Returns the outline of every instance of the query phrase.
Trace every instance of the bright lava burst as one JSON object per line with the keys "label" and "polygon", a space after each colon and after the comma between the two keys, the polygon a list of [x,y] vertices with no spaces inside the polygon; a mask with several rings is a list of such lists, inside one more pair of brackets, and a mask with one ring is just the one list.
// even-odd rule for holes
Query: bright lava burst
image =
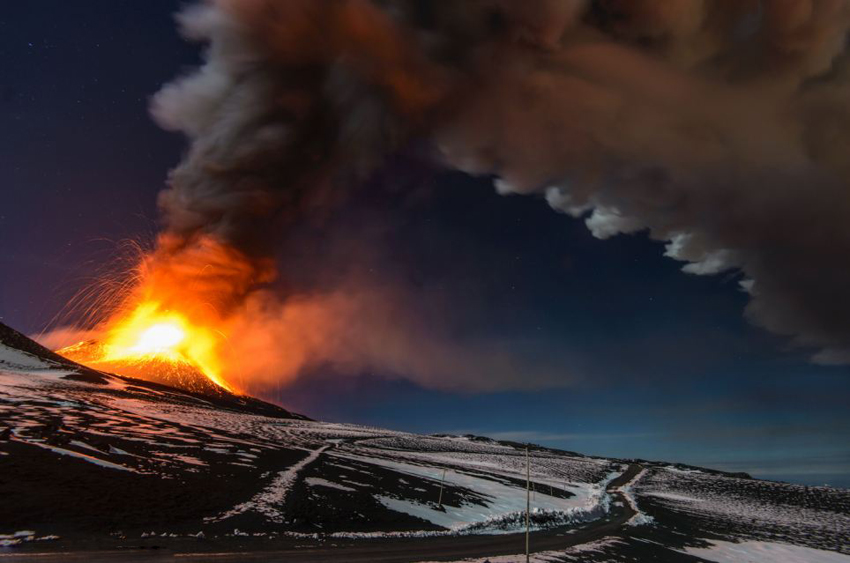
{"label": "bright lava burst", "polygon": [[148,252],[139,250],[132,270],[117,277],[116,283],[107,276],[93,287],[115,287],[114,291],[88,292],[87,310],[95,311],[97,319],[92,323],[94,339],[57,350],[59,354],[95,369],[147,380],[202,393],[238,392],[230,382],[238,376],[242,380],[242,365],[264,355],[254,349],[247,355],[236,350],[230,335],[243,336],[244,330],[239,328],[245,297],[255,285],[271,281],[274,269],[264,261],[254,260],[213,237],[201,237],[187,241],[181,238],[159,235],[156,248]]}
{"label": "bright lava burst", "polygon": [[172,349],[178,345],[185,339],[186,335],[182,328],[176,324],[170,323],[159,323],[143,331],[137,344],[131,348],[132,351],[140,353],[171,353]]}
{"label": "bright lava burst", "polygon": [[215,330],[194,325],[182,313],[161,310],[158,303],[147,302],[140,305],[129,315],[115,319],[103,333],[102,341],[81,342],[56,351],[61,355],[93,368],[128,376],[151,380],[199,392],[207,392],[219,388],[231,392],[235,391],[224,379],[217,349],[224,337]]}
{"label": "bright lava burst", "polygon": [[228,390],[232,390],[221,376],[221,370],[216,353],[216,347],[221,336],[208,328],[193,326],[184,315],[171,311],[161,311],[158,303],[148,302],[140,305],[126,318],[117,322],[109,331],[104,345],[102,362],[137,362],[141,360],[152,360],[188,363],[196,367],[215,384]]}

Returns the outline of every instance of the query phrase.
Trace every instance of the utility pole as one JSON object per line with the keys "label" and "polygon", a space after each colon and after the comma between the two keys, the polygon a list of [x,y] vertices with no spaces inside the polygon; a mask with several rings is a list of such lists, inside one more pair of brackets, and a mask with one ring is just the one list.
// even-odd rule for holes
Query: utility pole
{"label": "utility pole", "polygon": [[526,521],[526,563],[530,562],[529,540],[530,530],[530,466],[529,449],[527,444],[526,448],[527,474],[527,498]]}
{"label": "utility pole", "polygon": [[442,500],[444,483],[446,471],[444,467],[442,474],[442,476],[440,484],[440,488],[438,504],[441,509],[442,507]]}

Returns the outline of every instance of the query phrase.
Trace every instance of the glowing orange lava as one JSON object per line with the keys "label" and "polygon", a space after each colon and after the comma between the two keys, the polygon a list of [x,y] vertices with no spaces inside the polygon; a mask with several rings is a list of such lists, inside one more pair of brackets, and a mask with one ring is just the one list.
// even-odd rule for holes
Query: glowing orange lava
{"label": "glowing orange lava", "polygon": [[144,330],[140,336],[136,345],[131,348],[132,351],[142,353],[171,353],[173,348],[185,339],[186,335],[184,331],[178,324],[169,322],[156,324]]}
{"label": "glowing orange lava", "polygon": [[274,278],[275,271],[271,260],[251,257],[211,236],[199,236],[188,239],[162,234],[151,251],[139,253],[136,264],[121,280],[109,286],[117,290],[96,295],[88,308],[103,315],[90,332],[91,339],[57,350],[59,354],[95,369],[148,380],[203,393],[224,391],[237,392],[231,381],[242,381],[245,367],[264,362],[273,351],[244,346],[246,340],[257,341],[258,329],[251,330],[256,323],[246,323],[245,315],[256,289]]}
{"label": "glowing orange lava", "polygon": [[103,354],[99,361],[114,363],[153,360],[172,362],[185,362],[194,366],[215,384],[228,390],[233,391],[221,375],[221,367],[217,352],[217,348],[222,336],[209,328],[192,325],[186,317],[178,312],[161,310],[159,303],[153,302],[144,302],[125,318],[120,318],[108,330],[103,345]]}

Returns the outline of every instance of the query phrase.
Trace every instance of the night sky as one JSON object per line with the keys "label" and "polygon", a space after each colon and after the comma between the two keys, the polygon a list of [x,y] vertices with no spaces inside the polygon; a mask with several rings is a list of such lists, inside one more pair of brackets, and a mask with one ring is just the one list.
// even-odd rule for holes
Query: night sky
{"label": "night sky", "polygon": [[[850,486],[850,369],[808,364],[807,352],[747,324],[741,314],[746,301],[735,275],[693,277],[680,271],[681,264],[662,256],[664,247],[641,234],[602,241],[593,238],[582,222],[552,211],[542,198],[497,195],[489,180],[449,172],[430,177],[422,188],[415,165],[397,162],[372,191],[365,189],[334,218],[334,227],[316,242],[301,232],[299,251],[322,253],[324,240],[367,233],[378,257],[367,268],[380,278],[396,280],[427,295],[449,295],[454,310],[447,328],[496,348],[509,347],[528,362],[540,362],[564,373],[563,384],[530,391],[456,392],[423,388],[395,374],[318,372],[265,397],[312,417],[428,433],[473,433],[536,443],[592,454],[686,462],[795,482]],[[157,229],[156,195],[186,147],[180,136],[160,130],[148,116],[148,99],[161,85],[199,61],[198,49],[179,38],[172,17],[179,3],[168,1],[107,0],[78,2],[34,0],[6,5],[0,22],[0,321],[33,335],[57,324],[66,301],[114,258],[118,240],[151,240]],[[418,185],[415,190],[387,189],[410,182]],[[283,271],[292,245],[281,247]],[[392,224],[375,234],[369,225]]]}

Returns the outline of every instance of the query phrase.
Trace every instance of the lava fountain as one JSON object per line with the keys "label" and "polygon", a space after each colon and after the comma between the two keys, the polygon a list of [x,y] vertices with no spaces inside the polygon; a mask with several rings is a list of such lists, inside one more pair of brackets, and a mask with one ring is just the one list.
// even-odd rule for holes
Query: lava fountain
{"label": "lava fountain", "polygon": [[176,367],[194,367],[216,385],[230,391],[232,387],[223,379],[221,363],[217,353],[218,342],[225,336],[207,327],[194,325],[181,313],[171,310],[163,310],[159,302],[147,301],[139,304],[129,316],[117,319],[114,326],[108,331],[100,362],[113,364],[120,368],[120,364],[133,364],[158,362]]}
{"label": "lava fountain", "polygon": [[263,261],[253,259],[209,236],[199,237],[188,243],[162,235],[154,251],[141,256],[139,263],[132,275],[133,283],[125,286],[124,294],[110,297],[111,302],[102,306],[112,309],[95,329],[96,338],[57,350],[59,354],[95,369],[151,380],[199,392],[237,391],[232,381],[239,371],[238,361],[228,352],[230,327],[239,313],[239,304],[256,285],[272,280],[274,270]]}
{"label": "lava fountain", "polygon": [[233,392],[235,388],[225,380],[218,349],[226,335],[208,327],[194,325],[182,313],[162,309],[160,304],[155,302],[144,302],[139,304],[131,314],[115,318],[109,327],[103,329],[99,339],[84,341],[56,351],[61,355],[95,369],[158,382],[198,392],[217,393],[223,390]]}

